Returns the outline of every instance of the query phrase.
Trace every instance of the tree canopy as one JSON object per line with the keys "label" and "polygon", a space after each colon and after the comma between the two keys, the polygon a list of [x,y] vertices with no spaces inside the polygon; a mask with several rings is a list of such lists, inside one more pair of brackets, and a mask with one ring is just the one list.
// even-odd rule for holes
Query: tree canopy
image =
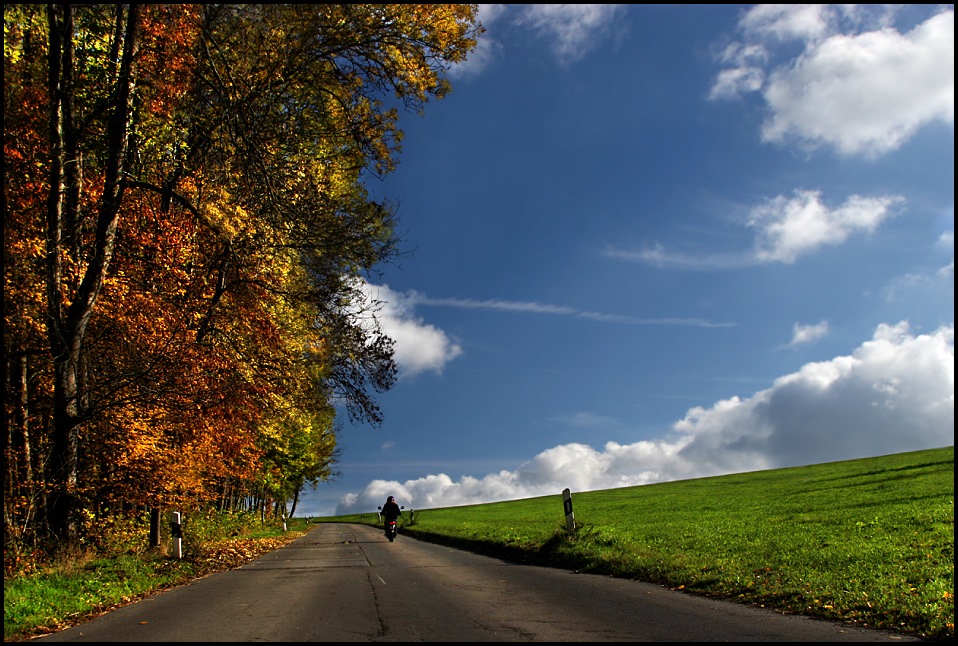
{"label": "tree canopy", "polygon": [[375,395],[391,388],[396,378],[392,341],[377,325],[360,280],[399,254],[395,206],[371,199],[364,182],[393,171],[402,148],[399,117],[449,93],[448,66],[464,61],[481,30],[474,5],[4,5],[4,315],[6,463],[5,558],[28,545],[82,541],[84,526],[102,514],[172,505],[216,504],[223,508],[279,508],[334,472],[338,409],[355,421],[383,423]]}

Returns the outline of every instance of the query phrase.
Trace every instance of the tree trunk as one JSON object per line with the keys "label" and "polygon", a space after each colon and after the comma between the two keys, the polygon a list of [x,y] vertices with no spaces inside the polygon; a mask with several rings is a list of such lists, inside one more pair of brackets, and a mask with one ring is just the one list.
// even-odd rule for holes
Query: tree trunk
{"label": "tree trunk", "polygon": [[4,455],[5,459],[5,487],[4,522],[5,534],[8,540],[20,540],[24,535],[24,531],[28,524],[26,519],[36,513],[36,506],[29,421],[28,358],[26,354],[7,356],[6,367],[6,391],[12,395],[12,405],[4,410],[4,418],[7,431],[5,439]]}
{"label": "tree trunk", "polygon": [[73,294],[66,294],[61,275],[61,255],[73,250],[72,231],[63,231],[79,221],[81,185],[80,158],[74,120],[73,9],[71,5],[50,5],[49,10],[49,53],[50,137],[51,145],[46,247],[48,335],[54,366],[54,407],[51,452],[51,475],[52,493],[48,512],[52,533],[62,546],[70,546],[77,538],[79,455],[80,428],[84,420],[78,378],[85,334],[113,256],[119,209],[123,198],[131,110],[137,5],[130,5],[127,11],[122,55],[108,120],[103,192],[98,206],[94,244],[81,281]]}
{"label": "tree trunk", "polygon": [[297,487],[296,491],[293,495],[293,503],[289,509],[289,517],[291,518],[296,515],[296,506],[299,502],[299,487]]}

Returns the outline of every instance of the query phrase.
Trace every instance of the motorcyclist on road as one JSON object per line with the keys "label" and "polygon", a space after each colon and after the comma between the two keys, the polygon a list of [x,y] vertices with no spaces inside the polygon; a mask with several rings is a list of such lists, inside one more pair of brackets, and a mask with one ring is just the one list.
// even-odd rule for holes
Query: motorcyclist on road
{"label": "motorcyclist on road", "polygon": [[389,522],[398,518],[401,514],[401,507],[396,502],[394,496],[388,496],[386,503],[382,507],[381,511],[384,521],[384,529],[388,530]]}

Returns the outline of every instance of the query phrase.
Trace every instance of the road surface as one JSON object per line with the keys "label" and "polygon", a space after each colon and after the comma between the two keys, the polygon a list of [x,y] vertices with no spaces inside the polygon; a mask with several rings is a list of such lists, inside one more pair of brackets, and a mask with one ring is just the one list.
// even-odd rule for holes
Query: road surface
{"label": "road surface", "polygon": [[888,632],[858,628],[685,594],[651,584],[549,568],[514,564],[401,536],[390,544],[379,530],[364,525],[320,524],[292,543],[234,570],[214,574],[115,610],[86,623],[37,639],[56,642],[163,641],[181,642],[248,641],[287,642],[320,641],[350,642],[407,641],[599,642],[604,641],[817,641],[920,641]]}

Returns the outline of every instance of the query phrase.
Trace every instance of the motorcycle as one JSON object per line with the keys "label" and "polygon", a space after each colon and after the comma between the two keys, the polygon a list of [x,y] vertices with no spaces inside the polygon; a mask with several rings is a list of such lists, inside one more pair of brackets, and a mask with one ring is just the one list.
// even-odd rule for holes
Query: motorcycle
{"label": "motorcycle", "polygon": [[397,519],[391,519],[386,521],[385,534],[389,541],[393,543],[398,532],[398,528]]}
{"label": "motorcycle", "polygon": [[[390,542],[394,541],[398,533],[398,523],[396,517],[391,519],[387,519],[385,523],[385,535]],[[400,506],[400,509],[404,509],[404,506]],[[381,512],[382,508],[380,505],[379,509]]]}

